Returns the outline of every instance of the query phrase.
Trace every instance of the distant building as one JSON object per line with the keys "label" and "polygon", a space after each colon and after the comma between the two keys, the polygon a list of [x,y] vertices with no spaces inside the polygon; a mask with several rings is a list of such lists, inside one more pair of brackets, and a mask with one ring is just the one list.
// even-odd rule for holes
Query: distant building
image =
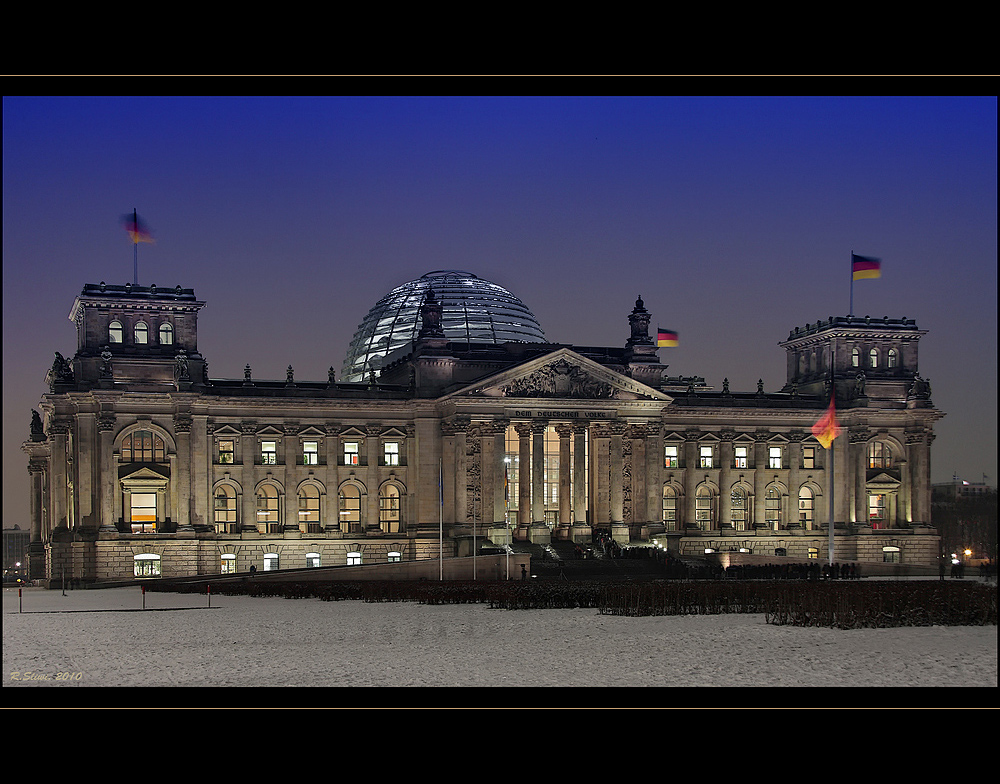
{"label": "distant building", "polygon": [[701,377],[669,377],[649,333],[650,314],[637,298],[621,346],[597,347],[548,343],[535,317],[512,293],[468,273],[443,270],[402,285],[372,308],[352,342],[341,379],[301,380],[289,365],[285,380],[259,380],[248,364],[241,379],[212,379],[198,343],[197,318],[202,305],[191,289],[87,284],[72,306],[78,346],[70,360],[57,353],[25,448],[31,480],[31,577],[95,581],[424,559],[471,553],[472,543],[498,545],[514,540],[586,542],[599,532],[622,542],[662,541],[682,555],[734,549],[804,559],[826,557],[830,521],[828,455],[810,432],[834,393],[844,435],[835,440],[835,560],[933,564],[941,545],[931,524],[930,448],[938,412],[916,367],[920,332],[912,319],[834,317],[794,329],[785,341],[788,380],[778,392],[711,390]]}
{"label": "distant building", "polygon": [[28,530],[21,529],[17,524],[10,528],[3,528],[3,564],[4,574],[20,568],[26,572],[28,562],[27,557],[30,534]]}

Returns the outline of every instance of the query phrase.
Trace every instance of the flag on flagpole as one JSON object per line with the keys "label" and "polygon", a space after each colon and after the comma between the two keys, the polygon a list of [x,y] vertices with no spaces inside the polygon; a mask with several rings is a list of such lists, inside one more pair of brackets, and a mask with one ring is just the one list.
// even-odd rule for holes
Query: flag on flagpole
{"label": "flag on flagpole", "polygon": [[657,335],[657,347],[674,347],[678,345],[678,333],[671,330],[666,330],[662,328],[658,328]]}
{"label": "flag on flagpole", "polygon": [[878,258],[856,255],[852,253],[852,280],[880,278],[881,260]]}
{"label": "flag on flagpole", "polygon": [[840,434],[842,430],[837,421],[835,410],[834,398],[831,396],[830,405],[824,414],[812,427],[812,433],[825,449],[829,449],[833,441]]}
{"label": "flag on flagpole", "polygon": [[153,243],[155,242],[149,229],[142,220],[138,218],[137,214],[135,211],[130,215],[124,215],[122,218],[122,223],[128,233],[134,244],[142,243]]}

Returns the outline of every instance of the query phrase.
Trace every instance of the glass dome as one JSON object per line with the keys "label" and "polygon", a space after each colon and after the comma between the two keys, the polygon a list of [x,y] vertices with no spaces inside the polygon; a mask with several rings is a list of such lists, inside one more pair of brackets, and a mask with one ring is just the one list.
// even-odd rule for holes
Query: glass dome
{"label": "glass dome", "polygon": [[342,368],[341,380],[345,382],[361,382],[380,370],[383,357],[417,338],[421,323],[420,308],[430,288],[442,306],[441,326],[447,338],[454,341],[500,343],[508,341],[545,342],[545,336],[536,318],[520,300],[503,287],[468,272],[453,270],[441,270],[428,273],[417,279],[400,285],[379,300],[370,310],[355,333]]}

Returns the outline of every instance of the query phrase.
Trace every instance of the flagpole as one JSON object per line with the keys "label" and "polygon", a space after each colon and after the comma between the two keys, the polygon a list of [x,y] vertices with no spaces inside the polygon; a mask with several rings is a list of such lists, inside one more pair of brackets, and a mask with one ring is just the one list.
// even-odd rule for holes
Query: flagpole
{"label": "flagpole", "polygon": [[850,298],[849,317],[853,315],[853,282],[854,278],[853,271],[853,261],[854,255],[852,249],[851,254],[851,263],[849,266],[851,278],[850,287]]}
{"label": "flagpole", "polygon": [[829,506],[828,547],[828,554],[829,564],[832,566],[834,562],[834,530],[835,508],[834,500],[835,482],[834,472],[835,464],[835,451],[836,438],[829,446]]}
{"label": "flagpole", "polygon": [[439,458],[439,579],[443,582],[443,458]]}
{"label": "flagpole", "polygon": [[138,286],[137,267],[137,252],[138,242],[136,238],[138,235],[138,226],[137,211],[134,207],[133,218],[133,226],[136,233],[133,237],[134,255],[134,278],[133,285]]}

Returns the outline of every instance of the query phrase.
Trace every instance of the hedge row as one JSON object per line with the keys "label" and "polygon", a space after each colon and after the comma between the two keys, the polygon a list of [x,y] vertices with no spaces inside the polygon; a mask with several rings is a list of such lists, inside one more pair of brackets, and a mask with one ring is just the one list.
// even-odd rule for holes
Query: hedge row
{"label": "hedge row", "polygon": [[[766,622],[777,625],[818,626],[848,629],[908,626],[997,625],[997,589],[995,584],[947,581],[850,581],[846,582],[696,581],[653,580],[618,583],[580,581],[576,582],[405,582],[383,581],[345,582],[277,582],[249,580],[237,583],[223,583],[211,589],[215,594],[319,599],[325,601],[358,600],[370,602],[412,601],[432,605],[482,603],[496,609],[522,610],[527,609],[593,608],[603,614],[633,616],[753,613],[765,615]],[[164,583],[150,590],[205,593],[204,584],[183,585]]]}

